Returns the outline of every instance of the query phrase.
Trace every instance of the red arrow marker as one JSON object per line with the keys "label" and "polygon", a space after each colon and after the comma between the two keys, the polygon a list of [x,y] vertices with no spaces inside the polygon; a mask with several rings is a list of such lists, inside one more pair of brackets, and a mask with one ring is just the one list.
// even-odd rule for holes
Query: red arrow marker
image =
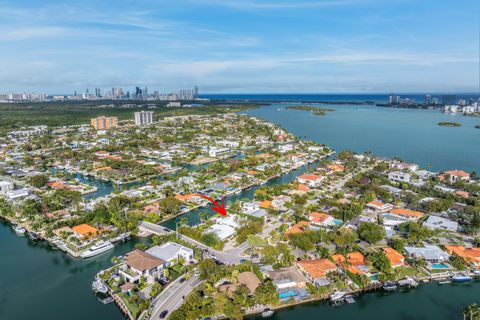
{"label": "red arrow marker", "polygon": [[195,196],[201,197],[206,199],[214,204],[214,205],[211,209],[221,215],[226,216],[227,214],[227,210],[226,212],[224,201],[224,197],[222,197],[222,202],[221,206],[218,202],[207,196],[202,194],[195,194]]}

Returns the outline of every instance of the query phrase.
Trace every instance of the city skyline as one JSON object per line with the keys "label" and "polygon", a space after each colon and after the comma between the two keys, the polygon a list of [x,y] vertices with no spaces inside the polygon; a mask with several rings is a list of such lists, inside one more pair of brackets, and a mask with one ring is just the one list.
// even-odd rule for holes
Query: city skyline
{"label": "city skyline", "polygon": [[181,0],[174,4],[164,1],[119,1],[113,5],[84,0],[74,3],[52,0],[40,3],[33,1],[22,2],[4,1],[0,8],[2,14],[0,44],[2,59],[0,63],[0,92],[43,92],[64,94],[85,88],[134,87],[140,85],[170,91],[197,84],[204,93],[298,93],[437,92],[478,92],[478,4],[474,1],[464,1],[461,6],[429,0],[419,3],[407,0],[396,0],[387,4],[373,0],[325,1],[251,1]]}

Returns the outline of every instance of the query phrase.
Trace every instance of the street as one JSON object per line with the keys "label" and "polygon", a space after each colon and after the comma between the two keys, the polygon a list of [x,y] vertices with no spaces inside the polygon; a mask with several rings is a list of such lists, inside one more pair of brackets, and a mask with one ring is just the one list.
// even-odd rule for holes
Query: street
{"label": "street", "polygon": [[168,314],[170,314],[175,310],[180,307],[183,302],[183,297],[186,297],[192,290],[203,282],[199,277],[194,275],[189,279],[182,283],[180,282],[180,278],[171,283],[166,290],[162,291],[152,304],[152,311],[150,319],[159,319],[160,314],[165,310],[168,310]]}

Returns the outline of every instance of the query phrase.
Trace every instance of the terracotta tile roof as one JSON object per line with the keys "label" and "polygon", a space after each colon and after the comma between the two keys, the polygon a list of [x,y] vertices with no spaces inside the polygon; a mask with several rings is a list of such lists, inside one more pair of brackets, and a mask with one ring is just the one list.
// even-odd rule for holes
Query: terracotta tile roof
{"label": "terracotta tile roof", "polygon": [[297,262],[298,266],[313,279],[320,279],[325,277],[327,273],[337,270],[336,264],[327,259],[319,259],[317,260],[306,260]]}
{"label": "terracotta tile roof", "polygon": [[162,265],[166,262],[153,256],[147,253],[137,249],[136,250],[129,252],[126,257],[125,262],[126,265],[134,269],[142,272]]}
{"label": "terracotta tile roof", "polygon": [[288,236],[304,232],[304,229],[308,227],[311,224],[307,221],[301,221],[291,227],[287,230],[286,229],[285,235]]}
{"label": "terracotta tile roof", "polygon": [[457,190],[453,193],[456,193],[454,194],[465,199],[468,199],[470,194],[468,194],[470,193],[465,191],[459,190]]}
{"label": "terracotta tile roof", "polygon": [[415,211],[403,208],[394,208],[389,211],[390,213],[403,216],[414,218],[421,218],[423,215],[423,213],[418,211]]}
{"label": "terracotta tile roof", "polygon": [[310,189],[307,185],[303,184],[298,184],[297,188],[298,190],[308,192]]}
{"label": "terracotta tile roof", "polygon": [[174,197],[178,200],[183,201],[188,201],[197,196],[194,194],[188,194],[184,195],[178,194]]}
{"label": "terracotta tile roof", "polygon": [[464,246],[456,245],[445,245],[445,250],[450,254],[454,254],[464,259],[469,262],[476,263],[480,263],[480,248],[465,248]]}
{"label": "terracotta tile roof", "polygon": [[466,172],[461,170],[451,170],[449,171],[445,171],[444,174],[445,174],[458,177],[467,177],[471,176]]}
{"label": "terracotta tile roof", "polygon": [[265,200],[260,203],[260,207],[266,209],[270,208],[271,206],[272,201],[266,200]]}
{"label": "terracotta tile roof", "polygon": [[311,174],[302,174],[303,175],[299,176],[299,179],[304,180],[315,181],[319,179],[320,177],[319,175]]}
{"label": "terracotta tile roof", "polygon": [[325,213],[313,212],[309,214],[309,218],[311,222],[317,223],[321,223],[328,219],[331,216]]}
{"label": "terracotta tile roof", "polygon": [[378,200],[373,200],[375,201],[372,201],[366,204],[372,206],[376,206],[380,207],[384,205],[384,203],[383,202]]}
{"label": "terracotta tile roof", "polygon": [[389,260],[392,267],[405,265],[404,264],[404,256],[399,253],[395,250],[393,248],[387,247],[388,248],[383,248],[383,250],[386,256]]}
{"label": "terracotta tile roof", "polygon": [[82,224],[72,228],[72,229],[74,232],[83,236],[90,235],[96,235],[99,231],[99,230],[87,224]]}
{"label": "terracotta tile roof", "polygon": [[340,254],[336,254],[332,256],[332,257],[336,264],[342,267],[355,274],[359,274],[363,273],[357,267],[357,266],[366,265],[366,260],[362,253],[358,252],[347,253],[346,258],[344,255]]}

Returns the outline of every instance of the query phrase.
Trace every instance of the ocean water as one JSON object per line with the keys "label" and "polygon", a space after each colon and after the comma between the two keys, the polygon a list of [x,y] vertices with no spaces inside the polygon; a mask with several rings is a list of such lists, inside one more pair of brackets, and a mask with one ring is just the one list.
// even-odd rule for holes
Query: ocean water
{"label": "ocean water", "polygon": [[[328,108],[336,110],[324,116],[317,116],[307,111],[286,110],[284,103],[275,103],[256,109],[249,110],[243,113],[270,121],[283,127],[294,135],[328,145],[337,151],[350,150],[360,153],[370,151],[374,154],[383,157],[399,157],[405,161],[417,163],[425,169],[436,171],[455,169],[480,172],[480,130],[474,127],[480,124],[480,117],[446,114],[438,110],[389,108],[366,105],[330,105],[314,104],[314,106]],[[461,123],[462,127],[442,127],[437,124],[443,121],[451,121]]]}

